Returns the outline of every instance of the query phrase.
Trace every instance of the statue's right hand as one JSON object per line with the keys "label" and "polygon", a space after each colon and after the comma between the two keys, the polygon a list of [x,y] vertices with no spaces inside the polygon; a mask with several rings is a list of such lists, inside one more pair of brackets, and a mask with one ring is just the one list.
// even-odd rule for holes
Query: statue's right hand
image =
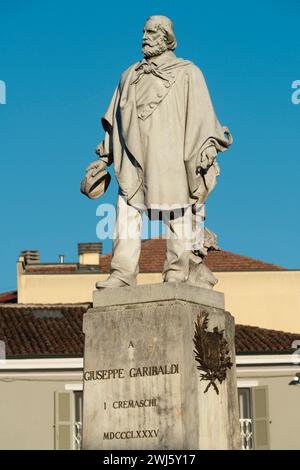
{"label": "statue's right hand", "polygon": [[87,168],[86,171],[87,173],[90,172],[92,177],[96,176],[97,174],[105,169],[107,165],[106,162],[100,159],[98,159],[90,164]]}

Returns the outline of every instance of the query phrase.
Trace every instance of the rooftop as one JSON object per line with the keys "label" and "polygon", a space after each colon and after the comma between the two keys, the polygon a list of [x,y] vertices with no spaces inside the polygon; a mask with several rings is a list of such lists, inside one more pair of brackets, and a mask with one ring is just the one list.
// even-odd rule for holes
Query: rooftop
{"label": "rooftop", "polygon": [[[281,271],[287,269],[280,266],[230,252],[223,250],[210,251],[205,259],[205,263],[213,272],[248,271]],[[104,255],[99,254],[99,264],[61,263],[30,263],[25,265],[25,274],[60,274],[101,273],[109,273],[112,254],[109,253]],[[166,239],[160,239],[143,240],[140,261],[140,273],[151,273],[162,272],[164,262],[166,247]]]}
{"label": "rooftop", "polygon": [[5,303],[17,303],[17,292],[15,289],[14,291],[10,291],[2,293],[0,293],[0,304]]}
{"label": "rooftop", "polygon": [[[85,304],[53,305],[36,305],[4,304],[0,305],[0,340],[4,341],[6,346],[6,354],[8,358],[31,357],[68,356],[83,356],[84,336],[82,332],[82,323],[83,315],[91,305],[85,302]],[[235,341],[237,354],[243,354],[292,353],[292,342],[300,339],[300,334],[296,334],[250,326],[236,325],[236,332]]]}

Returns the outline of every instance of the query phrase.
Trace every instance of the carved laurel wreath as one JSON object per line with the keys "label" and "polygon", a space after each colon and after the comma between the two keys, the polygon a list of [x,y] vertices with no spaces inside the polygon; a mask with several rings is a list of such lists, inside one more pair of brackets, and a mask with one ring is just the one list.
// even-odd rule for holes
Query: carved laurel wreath
{"label": "carved laurel wreath", "polygon": [[195,332],[193,341],[195,348],[194,352],[196,360],[198,364],[197,369],[202,372],[200,375],[200,380],[205,380],[209,381],[204,393],[208,391],[211,385],[218,395],[220,393],[216,383],[217,381],[221,384],[226,378],[227,369],[231,368],[233,364],[230,357],[230,352],[228,343],[224,337],[224,330],[219,331],[217,326],[214,328],[212,332],[207,331],[208,325],[208,312],[201,312],[197,317],[195,324]]}

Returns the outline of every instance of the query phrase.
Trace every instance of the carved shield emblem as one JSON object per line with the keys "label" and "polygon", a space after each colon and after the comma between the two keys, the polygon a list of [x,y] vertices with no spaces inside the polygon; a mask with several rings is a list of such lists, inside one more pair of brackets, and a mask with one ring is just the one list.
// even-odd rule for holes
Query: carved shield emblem
{"label": "carved shield emblem", "polygon": [[201,339],[202,343],[203,358],[204,362],[209,369],[216,369],[221,366],[220,361],[220,341],[218,336],[210,332],[206,332],[206,334],[202,335]]}
{"label": "carved shield emblem", "polygon": [[212,386],[218,395],[219,391],[216,382],[222,383],[226,378],[227,369],[231,368],[233,364],[229,354],[229,347],[224,335],[224,330],[219,331],[217,326],[213,330],[213,332],[207,331],[208,325],[208,313],[202,311],[197,317],[195,324],[195,332],[193,341],[195,348],[194,352],[196,361],[198,364],[197,369],[201,371],[200,380],[206,380],[209,382],[204,392],[205,394],[211,386]]}

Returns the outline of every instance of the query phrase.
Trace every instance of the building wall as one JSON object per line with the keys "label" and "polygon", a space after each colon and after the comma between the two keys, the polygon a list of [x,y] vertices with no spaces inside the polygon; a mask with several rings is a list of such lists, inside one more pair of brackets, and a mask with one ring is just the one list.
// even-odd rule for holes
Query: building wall
{"label": "building wall", "polygon": [[[219,281],[215,289],[224,293],[226,307],[235,317],[236,323],[280,330],[295,333],[300,333],[300,271],[278,271],[270,272],[256,271],[254,272],[223,272],[215,273]],[[35,274],[19,274],[18,302],[26,304],[37,303],[49,304],[91,302],[96,281],[106,279],[108,274],[45,274],[41,275]],[[157,283],[161,282],[161,273],[141,273],[138,277],[138,284]]]}
{"label": "building wall", "polygon": [[270,435],[271,449],[280,449],[291,450],[295,449],[300,450],[300,386],[289,386],[288,384],[289,380],[285,377],[274,377],[270,378],[265,378],[260,380],[260,384],[268,386],[269,394],[270,428]]}
{"label": "building wall", "polygon": [[[108,274],[22,274],[19,276],[18,289],[18,303],[27,304],[38,304],[79,303],[91,302],[96,282],[107,279]],[[155,273],[148,273],[138,275],[138,284],[157,283],[162,282],[161,274]]]}
{"label": "building wall", "polygon": [[[82,372],[70,373],[66,371],[55,373],[44,372],[37,376],[28,371],[18,376],[12,372],[9,376],[0,374],[0,449],[54,449],[54,395],[56,391],[64,391],[66,384],[82,382]],[[300,386],[289,386],[288,384],[295,372],[299,371],[300,367],[288,366],[290,367],[237,367],[238,387],[268,386],[270,444],[271,450],[283,449],[290,450],[295,449],[300,451]]]}
{"label": "building wall", "polygon": [[54,421],[55,417],[54,413],[55,391],[64,391],[66,381],[68,381],[67,372],[62,375],[55,375],[50,377],[47,373],[42,376],[37,378],[32,376],[28,373],[18,378],[11,376],[9,378],[0,376],[0,449],[5,450],[17,449],[26,450],[41,450],[54,449],[54,438],[55,434]]}
{"label": "building wall", "polygon": [[270,446],[271,450],[300,450],[300,386],[292,386],[288,384],[294,376],[295,372],[299,372],[300,368],[296,367],[294,372],[293,367],[286,367],[264,368],[256,368],[238,369],[238,385],[241,386],[253,385],[258,386],[266,386],[268,390],[269,414]]}
{"label": "building wall", "polygon": [[236,323],[261,327],[295,333],[300,333],[300,271],[276,271],[272,272],[257,271],[253,272],[237,272],[215,273],[219,280],[216,289],[225,293],[225,308],[235,316]]}
{"label": "building wall", "polygon": [[25,304],[41,304],[78,303],[91,302],[93,291],[95,288],[95,283],[99,280],[106,279],[108,275],[84,274],[51,274],[47,275],[23,274],[20,279],[18,287],[18,303]]}

